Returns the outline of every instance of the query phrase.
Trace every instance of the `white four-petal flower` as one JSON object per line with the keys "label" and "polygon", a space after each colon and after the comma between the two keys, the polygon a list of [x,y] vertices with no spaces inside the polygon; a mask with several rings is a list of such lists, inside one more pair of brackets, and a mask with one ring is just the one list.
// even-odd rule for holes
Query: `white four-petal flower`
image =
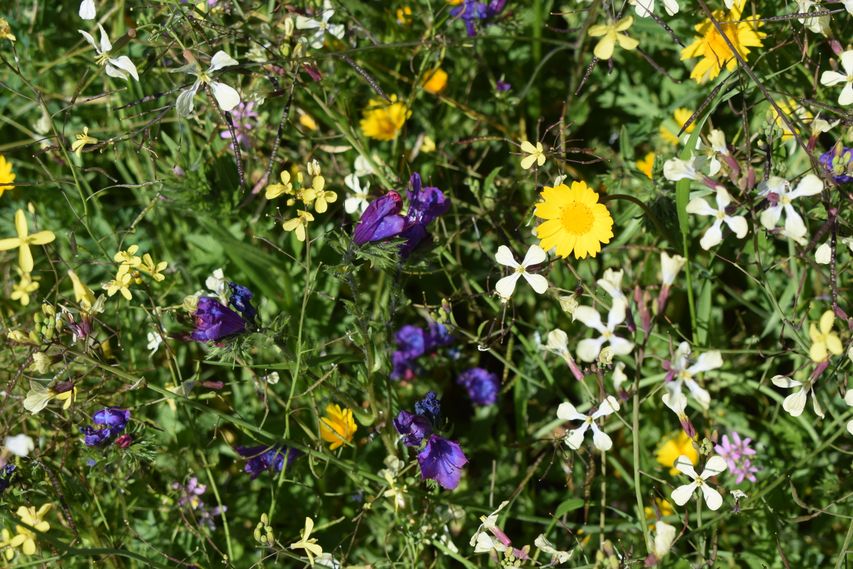
{"label": "white four-petal flower", "polygon": [[742,216],[730,216],[725,209],[731,204],[732,200],[728,192],[723,187],[716,187],[716,208],[712,207],[704,198],[694,198],[687,204],[686,212],[698,215],[715,217],[714,221],[710,228],[705,232],[700,240],[700,245],[705,251],[717,245],[723,240],[721,227],[724,222],[735,234],[738,239],[744,238],[748,231],[748,225],[746,219]]}
{"label": "white four-petal flower", "polygon": [[708,479],[724,472],[727,468],[726,461],[719,455],[712,456],[706,463],[705,468],[701,474],[697,474],[689,457],[680,454],[673,466],[682,473],[692,478],[693,482],[678,487],[671,493],[671,497],[678,506],[683,506],[691,498],[697,487],[701,489],[706,504],[710,510],[716,511],[721,507],[723,500],[719,492],[708,484]]}
{"label": "white four-petal flower", "polygon": [[853,104],[853,50],[847,50],[841,54],[840,58],[841,64],[844,74],[834,71],[824,71],[821,76],[820,81],[823,86],[833,86],[844,82],[844,86],[838,98],[838,103],[843,106],[847,106]]}
{"label": "white four-petal flower", "polygon": [[603,323],[599,313],[591,307],[585,306],[580,306],[571,314],[575,320],[579,320],[588,327],[598,331],[601,335],[597,338],[591,338],[580,341],[577,346],[577,355],[582,361],[591,362],[597,358],[605,342],[609,343],[614,355],[626,355],[632,351],[634,344],[628,340],[615,335],[615,328],[626,319],[626,306],[624,301],[614,300],[608,315],[607,325]]}
{"label": "white four-petal flower", "polygon": [[558,408],[557,413],[558,418],[564,421],[582,421],[581,426],[568,432],[565,438],[566,445],[573,450],[577,450],[583,442],[586,431],[591,429],[593,434],[593,444],[598,450],[607,451],[612,447],[612,439],[598,427],[595,421],[619,410],[619,402],[612,396],[607,396],[596,411],[590,415],[586,415],[577,411],[573,404],[567,402],[561,403]]}
{"label": "white four-petal flower", "polygon": [[220,108],[224,111],[230,111],[240,103],[240,95],[235,89],[223,83],[211,80],[209,75],[214,72],[226,67],[238,65],[237,61],[221,50],[215,53],[207,70],[202,72],[196,62],[172,71],[175,72],[186,72],[196,76],[196,80],[191,87],[181,92],[177,99],[176,106],[179,115],[185,117],[190,115],[194,107],[193,99],[198,90],[204,85],[208,84]]}
{"label": "white four-petal flower", "polygon": [[513,269],[513,273],[500,279],[494,287],[504,302],[512,296],[515,289],[517,280],[523,276],[537,294],[542,294],[548,289],[548,283],[544,276],[527,272],[528,267],[544,263],[547,259],[547,253],[537,245],[532,245],[528,250],[523,260],[520,264],[516,262],[512,253],[508,247],[501,244],[495,258],[498,263]]}
{"label": "white four-petal flower", "polygon": [[361,185],[361,181],[355,173],[351,173],[345,177],[344,181],[346,186],[355,194],[347,197],[344,202],[345,211],[350,214],[357,213],[363,213],[369,205],[368,196],[369,194],[370,182],[366,181],[364,186]]}
{"label": "white four-petal flower", "polygon": [[721,367],[723,363],[720,351],[707,351],[697,357],[694,364],[690,365],[691,348],[687,342],[680,342],[670,367],[671,380],[665,384],[668,393],[663,396],[664,403],[678,414],[678,409],[686,409],[686,398],[682,392],[682,387],[686,386],[690,393],[703,409],[708,409],[711,399],[709,392],[701,387],[694,378],[699,374]]}
{"label": "white four-petal flower", "polygon": [[334,16],[335,12],[329,0],[325,0],[320,20],[313,19],[302,15],[297,15],[296,20],[296,28],[302,30],[316,30],[309,40],[309,45],[316,50],[323,46],[325,32],[339,39],[343,38],[344,33],[344,26],[340,24],[331,24],[330,19]]}
{"label": "white four-petal flower", "polygon": [[[630,0],[630,3],[635,5],[635,11],[638,16],[643,17],[649,17],[654,12],[655,0]],[[668,15],[672,16],[679,12],[679,6],[677,0],[663,0],[664,7]]]}
{"label": "white four-petal flower", "polygon": [[813,410],[818,417],[823,418],[824,414],[821,408],[818,400],[813,390],[813,383],[809,380],[803,382],[781,375],[777,375],[770,379],[772,383],[778,387],[785,388],[792,388],[796,390],[786,397],[783,402],[783,409],[793,417],[799,417],[803,411],[810,392],[812,396]]}
{"label": "white four-petal flower", "polygon": [[807,229],[802,218],[790,203],[797,198],[819,194],[824,188],[823,182],[815,174],[809,174],[802,179],[795,189],[791,190],[791,185],[787,180],[773,175],[759,185],[759,194],[768,199],[771,205],[761,212],[760,220],[765,229],[773,229],[780,220],[783,210],[786,216],[785,225],[782,234],[802,244],[807,233]]}
{"label": "white four-petal flower", "polygon": [[135,80],[139,80],[138,74],[135,66],[128,56],[121,56],[116,58],[110,57],[110,53],[112,45],[102,25],[98,24],[100,32],[100,42],[97,43],[92,35],[82,30],[78,30],[95,50],[97,55],[95,60],[97,64],[105,67],[105,71],[108,76],[128,80],[128,76],[132,76]]}

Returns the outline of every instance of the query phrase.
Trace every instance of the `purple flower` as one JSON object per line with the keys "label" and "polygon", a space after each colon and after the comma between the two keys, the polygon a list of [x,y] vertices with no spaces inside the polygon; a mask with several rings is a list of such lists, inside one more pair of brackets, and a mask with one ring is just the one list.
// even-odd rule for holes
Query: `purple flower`
{"label": "purple flower", "polygon": [[449,490],[455,489],[459,484],[462,473],[462,468],[468,461],[461,448],[457,442],[448,440],[436,435],[431,435],[426,445],[418,455],[418,460],[421,470],[422,479],[433,479],[442,487]]}
{"label": "purple flower", "polygon": [[476,0],[464,0],[463,4],[451,10],[451,16],[462,19],[465,25],[467,34],[470,37],[476,36],[476,28],[475,23],[498,15],[505,8],[506,0],[492,0],[487,4],[484,2]]}
{"label": "purple flower", "polygon": [[241,316],[211,297],[200,297],[198,301],[197,309],[194,314],[195,324],[195,330],[190,334],[190,338],[197,341],[217,341],[229,336],[245,332],[245,323]]}
{"label": "purple flower", "polygon": [[89,447],[101,446],[111,441],[124,430],[131,417],[130,411],[114,407],[102,409],[93,414],[92,418],[93,422],[98,427],[88,426],[80,427],[80,431],[84,436],[84,443]]}
{"label": "purple flower", "polygon": [[426,417],[432,425],[438,425],[441,414],[441,404],[436,393],[430,390],[420,401],[416,402],[414,407],[416,415]]}
{"label": "purple flower", "polygon": [[16,465],[9,464],[3,467],[0,467],[0,495],[11,485],[15,470],[16,470]]}
{"label": "purple flower", "polygon": [[728,435],[722,435],[722,444],[715,445],[715,451],[724,458],[727,464],[729,471],[736,476],[736,483],[740,484],[745,478],[751,482],[756,482],[756,477],[753,475],[758,472],[758,468],[752,465],[751,460],[747,457],[755,455],[756,451],[749,447],[751,440],[749,437],[742,440],[740,436],[736,431],[731,432],[732,440],[730,441]]}
{"label": "purple flower", "polygon": [[457,383],[465,387],[473,403],[477,405],[491,405],[497,402],[500,383],[499,379],[497,375],[482,368],[474,367],[461,373],[457,379]]}
{"label": "purple flower", "polygon": [[412,190],[407,193],[409,207],[405,217],[399,214],[402,208],[402,199],[397,192],[392,191],[371,203],[364,212],[355,230],[353,240],[356,245],[385,240],[401,236],[406,239],[400,249],[401,257],[405,259],[428,235],[427,226],[432,220],[449,210],[450,202],[438,188],[432,187],[422,188],[422,182],[419,173],[413,173],[410,179]]}
{"label": "purple flower", "polygon": [[353,239],[355,244],[360,246],[366,243],[380,241],[398,236],[403,231],[405,224],[405,218],[399,214],[402,208],[402,198],[397,192],[391,191],[370,203],[363,213],[355,230]]}
{"label": "purple flower", "polygon": [[185,486],[175,481],[172,485],[172,489],[180,491],[180,496],[178,500],[178,506],[190,511],[197,520],[211,529],[215,528],[213,517],[220,515],[227,510],[227,506],[215,507],[210,510],[201,498],[206,491],[207,487],[203,484],[199,484],[197,479],[194,475],[189,480]]}
{"label": "purple flower", "polygon": [[[253,128],[258,118],[258,114],[254,110],[255,102],[242,102],[230,112],[233,124],[233,128],[237,141],[242,147],[247,148],[251,145],[249,133]],[[231,139],[231,131],[227,129],[219,133],[222,139]]]}
{"label": "purple flower", "polygon": [[392,370],[390,376],[392,380],[398,381],[402,379],[409,380],[416,376],[418,369],[416,361],[420,357],[434,352],[437,348],[448,345],[454,341],[446,326],[435,322],[430,322],[427,330],[417,326],[407,325],[400,328],[395,336],[397,349],[392,355]]}
{"label": "purple flower", "polygon": [[396,332],[395,337],[398,349],[397,351],[406,358],[411,359],[418,358],[426,353],[428,344],[428,338],[423,328],[411,325],[404,325]]}
{"label": "purple flower", "polygon": [[123,430],[131,417],[131,411],[115,407],[109,407],[96,412],[92,417],[93,422],[97,425],[103,425],[114,429],[119,432]]}
{"label": "purple flower", "polygon": [[243,318],[250,321],[254,319],[256,311],[252,305],[251,301],[253,294],[250,289],[234,282],[229,282],[228,284],[231,290],[231,295],[229,299],[229,304],[242,314]]}
{"label": "purple flower", "polygon": [[256,447],[236,447],[236,452],[242,456],[248,459],[244,468],[245,472],[249,473],[252,479],[256,478],[262,473],[268,470],[273,470],[278,473],[284,468],[285,460],[289,467],[292,463],[300,454],[298,450],[282,447],[254,446]]}
{"label": "purple flower", "polygon": [[496,90],[501,93],[509,91],[512,87],[510,83],[503,80],[498,80],[496,84]]}
{"label": "purple flower", "polygon": [[853,182],[853,148],[845,148],[839,141],[833,148],[821,155],[820,161],[831,177],[839,184],[843,184]]}
{"label": "purple flower", "polygon": [[449,345],[453,343],[453,338],[446,326],[434,321],[430,321],[428,324],[427,343],[430,351],[433,351],[438,348]]}
{"label": "purple flower", "polygon": [[432,425],[426,417],[419,415],[414,415],[408,411],[402,410],[393,421],[395,428],[399,434],[403,436],[406,446],[415,447],[419,447],[425,438],[432,434]]}

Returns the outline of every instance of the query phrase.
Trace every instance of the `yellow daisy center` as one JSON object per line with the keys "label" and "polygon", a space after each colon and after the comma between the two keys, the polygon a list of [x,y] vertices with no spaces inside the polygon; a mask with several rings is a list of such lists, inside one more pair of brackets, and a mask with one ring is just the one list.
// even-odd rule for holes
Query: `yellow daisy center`
{"label": "yellow daisy center", "polygon": [[561,212],[560,221],[564,230],[575,235],[582,235],[587,233],[592,227],[594,220],[593,212],[587,205],[577,202],[573,202],[562,208]]}

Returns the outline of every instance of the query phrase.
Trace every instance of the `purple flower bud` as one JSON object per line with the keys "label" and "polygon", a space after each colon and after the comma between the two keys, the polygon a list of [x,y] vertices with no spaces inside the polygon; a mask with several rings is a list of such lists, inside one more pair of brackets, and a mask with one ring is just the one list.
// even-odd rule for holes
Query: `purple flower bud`
{"label": "purple flower bud", "polygon": [[353,241],[357,245],[362,245],[369,242],[379,241],[397,236],[404,230],[405,220],[399,213],[402,208],[402,198],[397,192],[391,191],[370,203],[363,213],[354,233]]}
{"label": "purple flower bud", "polygon": [[250,302],[253,297],[251,290],[246,287],[233,282],[228,282],[231,291],[231,295],[229,299],[229,304],[239,311],[246,320],[253,320],[256,314],[256,311]]}
{"label": "purple flower bud", "polygon": [[113,430],[109,427],[105,427],[97,429],[88,425],[80,428],[80,432],[84,435],[84,442],[86,445],[91,447],[100,446],[112,440],[113,436]]}
{"label": "purple flower bud", "polygon": [[109,407],[96,412],[92,417],[93,422],[97,425],[104,425],[118,431],[122,431],[131,417],[131,411],[115,407]]}
{"label": "purple flower bud", "polygon": [[217,341],[229,336],[245,332],[245,323],[241,316],[211,297],[201,297],[198,301],[197,309],[194,315],[196,329],[189,335],[194,341]]}
{"label": "purple flower bud", "polygon": [[399,412],[393,421],[394,426],[398,433],[404,437],[404,442],[406,446],[415,447],[419,447],[425,438],[432,434],[432,426],[427,418],[419,415],[415,415],[405,410]]}
{"label": "purple flower bud", "polygon": [[440,419],[441,413],[441,405],[436,392],[430,391],[419,401],[414,404],[415,414],[427,418],[432,425],[437,425]]}
{"label": "purple flower bud", "polygon": [[497,375],[483,368],[475,367],[462,372],[457,379],[457,383],[463,386],[467,391],[470,398],[474,404],[482,406],[496,404],[500,385],[499,379]]}
{"label": "purple flower bud", "polygon": [[496,90],[501,93],[509,91],[512,87],[510,83],[503,80],[498,80],[496,83]]}
{"label": "purple flower bud", "polygon": [[422,479],[433,479],[442,487],[449,490],[455,489],[459,484],[462,474],[462,469],[468,460],[457,442],[448,440],[436,435],[431,435],[426,445],[417,457],[421,470]]}

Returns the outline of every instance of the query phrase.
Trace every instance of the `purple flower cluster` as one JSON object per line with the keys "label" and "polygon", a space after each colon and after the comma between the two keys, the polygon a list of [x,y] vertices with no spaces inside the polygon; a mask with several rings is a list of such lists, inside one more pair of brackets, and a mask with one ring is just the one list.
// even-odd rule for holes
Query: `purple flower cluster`
{"label": "purple flower cluster", "polygon": [[470,37],[476,36],[476,26],[477,22],[483,22],[498,15],[504,9],[507,0],[492,0],[487,3],[479,0],[464,0],[462,4],[451,10],[451,16],[462,20],[465,24],[467,35]]}
{"label": "purple flower cluster", "polygon": [[821,155],[820,162],[836,183],[843,184],[853,182],[853,148],[847,148],[842,146],[839,141],[833,148]]}
{"label": "purple flower cluster", "polygon": [[[125,428],[131,417],[130,411],[114,407],[101,409],[92,416],[93,423],[97,426],[85,426],[80,428],[81,433],[84,434],[84,441],[86,445],[91,447],[102,446],[116,439]],[[121,447],[126,448],[127,444]],[[121,440],[129,440],[129,438]]]}
{"label": "purple flower cluster", "polygon": [[0,495],[11,485],[14,474],[17,466],[9,464],[0,468]]}
{"label": "purple flower cluster", "polygon": [[[255,102],[241,102],[230,112],[233,123],[233,129],[238,143],[244,148],[249,148],[251,144],[249,133],[254,127],[258,118],[258,114],[254,111]],[[231,131],[227,129],[220,133],[221,139],[231,140]]]}
{"label": "purple flower cluster", "polygon": [[753,475],[759,471],[758,467],[753,466],[749,457],[755,455],[756,451],[749,446],[751,439],[749,438],[741,439],[740,434],[734,431],[731,434],[731,442],[726,434],[722,436],[722,444],[715,445],[715,451],[725,459],[729,471],[736,476],[736,483],[741,483],[745,478],[751,482],[756,482],[756,477]]}
{"label": "purple flower cluster", "polygon": [[208,508],[201,497],[206,491],[207,487],[203,484],[199,484],[197,479],[194,475],[189,480],[185,486],[177,482],[172,484],[172,489],[180,491],[180,497],[178,501],[178,506],[190,512],[200,523],[205,525],[210,529],[215,529],[215,524],[213,518],[220,515],[227,510],[227,506]]}
{"label": "purple flower cluster", "polygon": [[462,468],[469,461],[458,443],[433,434],[441,415],[440,403],[436,394],[431,391],[420,401],[415,404],[415,414],[402,410],[393,421],[395,428],[402,437],[405,445],[417,448],[426,440],[426,444],[420,451],[417,457],[421,470],[422,479],[433,479],[442,487],[449,490],[455,489],[461,480]]}
{"label": "purple flower cluster", "polygon": [[485,369],[479,367],[475,367],[462,372],[457,379],[457,383],[463,386],[467,391],[470,398],[474,404],[483,406],[495,404],[497,401],[500,385],[500,381],[497,375]]}
{"label": "purple flower cluster", "polygon": [[254,479],[264,472],[269,470],[280,472],[284,467],[286,463],[289,467],[300,454],[298,450],[277,446],[256,446],[254,447],[236,447],[236,452],[247,459],[244,471],[250,474],[251,478]]}
{"label": "purple flower cluster", "polygon": [[406,216],[401,215],[402,205],[402,198],[397,192],[391,191],[369,204],[355,229],[353,239],[354,243],[360,246],[370,242],[377,242],[399,237],[406,239],[400,249],[401,257],[405,259],[428,235],[426,227],[432,220],[449,210],[450,202],[437,187],[422,187],[421,176],[415,172],[410,179],[411,189],[407,194],[409,206]]}
{"label": "purple flower cluster", "polygon": [[400,328],[395,336],[397,348],[392,355],[392,370],[389,378],[396,381],[413,379],[418,372],[417,360],[423,356],[433,353],[439,348],[451,344],[454,340],[444,325],[431,321],[426,330],[420,326],[406,325]]}

